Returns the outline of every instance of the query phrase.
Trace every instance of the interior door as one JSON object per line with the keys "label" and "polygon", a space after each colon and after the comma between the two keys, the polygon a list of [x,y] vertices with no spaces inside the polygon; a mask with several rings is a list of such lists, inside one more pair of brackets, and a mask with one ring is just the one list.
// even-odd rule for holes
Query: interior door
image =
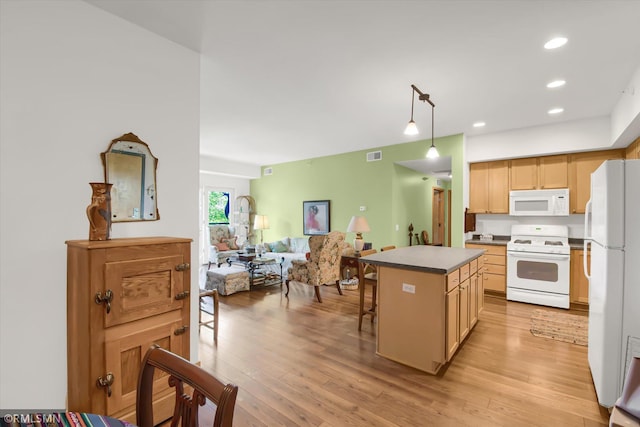
{"label": "interior door", "polygon": [[434,186],[433,190],[432,213],[432,245],[443,245],[444,241],[444,233],[445,215],[444,210],[445,206],[444,199],[444,190],[441,188],[435,188]]}

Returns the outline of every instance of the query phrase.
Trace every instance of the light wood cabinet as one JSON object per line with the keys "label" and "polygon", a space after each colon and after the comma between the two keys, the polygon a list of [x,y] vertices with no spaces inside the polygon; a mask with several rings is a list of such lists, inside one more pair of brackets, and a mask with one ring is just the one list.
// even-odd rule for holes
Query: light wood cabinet
{"label": "light wood cabinet", "polygon": [[557,155],[555,156],[545,156],[539,158],[538,167],[538,185],[540,189],[547,189],[568,188],[568,155]]}
{"label": "light wood cabinet", "polygon": [[474,327],[478,320],[478,313],[479,299],[480,297],[478,293],[478,276],[475,272],[469,279],[469,321],[470,329]]}
{"label": "light wood cabinet", "polygon": [[624,150],[608,150],[604,151],[599,151],[582,153],[570,154],[569,167],[570,210],[571,214],[579,214],[584,213],[586,204],[590,197],[590,184],[591,174],[605,161],[611,159],[619,159],[623,158]]}
{"label": "light wood cabinet", "polygon": [[478,273],[478,265],[482,265],[476,258],[468,264],[464,265],[447,276],[447,281],[446,308],[447,318],[445,335],[446,339],[446,360],[449,361],[464,340],[469,334],[478,321],[479,307],[484,307],[484,294],[479,294]]}
{"label": "light wood cabinet", "polygon": [[[106,241],[67,241],[67,347],[68,369],[68,410],[103,414],[135,423],[135,404],[138,374],[144,354],[153,343],[189,359],[190,291],[190,239],[160,237],[146,238],[115,239]],[[168,386],[166,377],[158,376],[155,383],[154,414],[158,414],[157,420],[168,418],[173,411],[172,392]]]}
{"label": "light wood cabinet", "polygon": [[484,308],[484,260],[482,256],[477,259],[477,307],[478,317]]}
{"label": "light wood cabinet", "polygon": [[470,308],[470,279],[467,279],[460,284],[459,319],[459,341],[462,342],[467,336],[470,330],[470,318],[469,314]]}
{"label": "light wood cabinet", "polygon": [[516,190],[550,189],[563,188],[568,188],[568,155],[557,155],[532,158],[512,159],[510,162],[510,190]]}
{"label": "light wood cabinet", "polygon": [[625,158],[628,159],[640,159],[640,138],[638,138],[626,148],[625,153]]}
{"label": "light wood cabinet", "polygon": [[470,164],[469,197],[469,211],[473,213],[508,213],[509,207],[509,161],[503,161],[483,162]]}
{"label": "light wood cabinet", "polygon": [[[573,304],[577,304],[588,305],[589,301],[589,282],[584,272],[584,250],[571,250],[571,259],[570,266],[571,270],[570,301]],[[590,252],[587,255],[587,262],[590,266]]]}
{"label": "light wood cabinet", "polygon": [[538,162],[537,158],[523,158],[521,159],[514,159],[510,161],[510,190],[529,190],[538,188]]}
{"label": "light wood cabinet", "polygon": [[446,308],[446,361],[450,361],[460,345],[460,324],[459,320],[460,314],[460,290],[459,286],[455,286],[452,290],[447,293],[445,302]]}
{"label": "light wood cabinet", "polygon": [[472,244],[466,243],[466,248],[485,249],[484,255],[480,257],[482,259],[483,267],[482,278],[484,283],[478,287],[482,287],[483,292],[487,290],[504,294],[506,294],[506,246],[498,245],[492,245]]}

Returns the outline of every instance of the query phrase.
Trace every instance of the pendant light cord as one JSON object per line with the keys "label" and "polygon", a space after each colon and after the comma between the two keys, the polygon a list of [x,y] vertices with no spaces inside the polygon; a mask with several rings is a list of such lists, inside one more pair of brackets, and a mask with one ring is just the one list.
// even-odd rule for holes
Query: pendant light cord
{"label": "pendant light cord", "polygon": [[436,107],[432,106],[432,147],[434,147],[434,108]]}

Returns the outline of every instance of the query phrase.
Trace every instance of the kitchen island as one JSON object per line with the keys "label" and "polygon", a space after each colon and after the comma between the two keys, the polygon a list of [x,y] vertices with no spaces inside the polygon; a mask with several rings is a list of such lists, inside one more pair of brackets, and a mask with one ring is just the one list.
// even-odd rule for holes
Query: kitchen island
{"label": "kitchen island", "polygon": [[[376,353],[384,357],[429,373],[435,374],[450,360],[477,322],[478,316],[483,307],[482,258],[483,250],[429,246],[422,245],[401,248],[374,254],[360,258],[358,262],[376,265],[378,278],[377,331]],[[362,276],[359,283],[364,283]]]}

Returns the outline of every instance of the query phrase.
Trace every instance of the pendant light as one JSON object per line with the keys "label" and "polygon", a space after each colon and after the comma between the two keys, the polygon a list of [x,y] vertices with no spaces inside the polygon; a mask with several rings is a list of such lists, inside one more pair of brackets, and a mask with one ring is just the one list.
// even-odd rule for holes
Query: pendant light
{"label": "pendant light", "polygon": [[419,132],[414,120],[413,115],[414,109],[414,105],[415,91],[412,90],[412,99],[411,114],[411,118],[405,129],[404,134],[407,135],[417,135]]}
{"label": "pendant light", "polygon": [[436,148],[434,144],[434,107],[435,107],[432,103],[432,132],[431,130],[432,136],[431,141],[431,145],[426,155],[426,158],[430,158],[430,159],[439,157],[439,153]]}
{"label": "pendant light", "polygon": [[430,99],[430,95],[426,94],[419,90],[416,86],[412,84],[412,99],[411,118],[404,132],[405,135],[414,135],[418,134],[418,130],[413,118],[414,103],[416,91],[419,95],[419,100],[430,104],[432,108],[431,135],[431,145],[426,155],[427,158],[436,158],[440,156],[435,146],[434,141],[434,113],[435,105]]}

